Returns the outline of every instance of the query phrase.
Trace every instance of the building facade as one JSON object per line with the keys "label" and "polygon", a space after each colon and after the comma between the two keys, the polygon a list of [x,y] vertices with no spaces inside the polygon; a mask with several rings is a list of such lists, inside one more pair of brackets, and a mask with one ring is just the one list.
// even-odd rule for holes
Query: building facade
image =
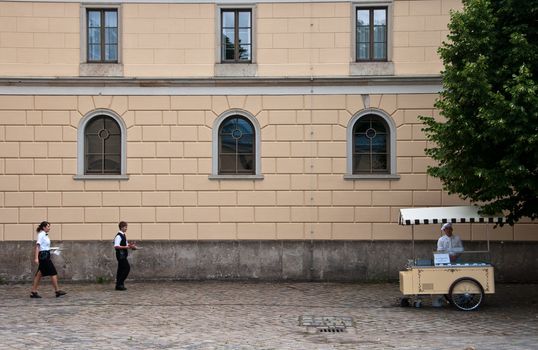
{"label": "building facade", "polygon": [[[411,228],[397,225],[400,207],[465,205],[469,203],[445,192],[440,181],[425,174],[432,162],[423,152],[428,146],[418,115],[439,115],[433,104],[441,89],[442,63],[435,51],[446,37],[450,10],[462,8],[458,0],[300,1],[228,1],[140,0],[105,1],[0,1],[0,244],[5,252],[0,275],[5,280],[29,280],[32,274],[31,252],[36,225],[43,220],[52,222],[51,239],[63,247],[59,267],[66,279],[87,280],[114,274],[112,241],[120,219],[129,222],[129,238],[145,248],[133,254],[133,278],[220,278],[326,280],[362,280],[398,278],[396,273],[410,255]],[[518,272],[510,265],[536,266],[537,226],[528,220],[511,227],[494,228],[483,225],[457,225],[457,232],[470,245],[492,238],[492,255],[507,280],[537,280],[536,272]],[[431,250],[440,233],[438,226],[419,226],[414,233],[425,253]]]}

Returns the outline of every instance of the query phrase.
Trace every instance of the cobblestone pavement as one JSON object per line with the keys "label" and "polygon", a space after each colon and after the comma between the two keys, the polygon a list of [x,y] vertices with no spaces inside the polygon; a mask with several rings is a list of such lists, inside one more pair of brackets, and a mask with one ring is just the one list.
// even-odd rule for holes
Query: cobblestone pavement
{"label": "cobblestone pavement", "polygon": [[[41,286],[42,299],[29,299],[29,284],[0,285],[0,349],[176,349],[195,350],[218,349],[226,350],[315,349],[538,349],[538,285],[497,285],[497,294],[487,296],[486,304],[477,312],[460,312],[449,307],[433,308],[427,298],[422,308],[399,307],[397,301],[401,295],[397,284],[289,283],[205,282],[180,282],[128,283],[128,292],[113,291],[113,284],[64,284],[63,288],[69,293],[64,297],[56,298],[46,277]],[[354,320],[353,326],[340,333],[324,333],[300,325],[300,321],[317,316],[335,316]]]}

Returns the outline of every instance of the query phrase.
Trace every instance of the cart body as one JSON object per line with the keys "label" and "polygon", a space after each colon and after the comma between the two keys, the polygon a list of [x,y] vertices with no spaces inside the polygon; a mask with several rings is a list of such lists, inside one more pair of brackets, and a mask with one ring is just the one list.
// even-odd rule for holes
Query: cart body
{"label": "cart body", "polygon": [[484,264],[479,266],[433,266],[411,267],[407,270],[399,273],[400,290],[403,295],[414,295],[449,294],[451,286],[458,280],[465,278],[470,278],[480,283],[485,294],[491,294],[495,293],[494,274],[493,266]]}

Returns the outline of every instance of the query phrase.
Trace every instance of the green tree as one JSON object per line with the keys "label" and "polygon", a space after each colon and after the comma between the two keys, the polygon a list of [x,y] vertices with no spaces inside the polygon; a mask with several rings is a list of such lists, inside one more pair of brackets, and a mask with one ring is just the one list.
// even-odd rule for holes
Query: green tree
{"label": "green tree", "polygon": [[426,124],[424,130],[428,139],[433,144],[425,152],[438,163],[427,170],[429,174],[442,180],[445,189],[480,205],[482,212],[487,214],[504,213],[510,226],[523,217],[538,218],[538,88],[536,79],[538,75],[538,2],[525,0],[463,0],[463,11],[451,13],[448,40],[444,42],[438,51],[444,63],[443,80],[443,90],[434,106],[440,110],[441,118],[421,116],[421,120]]}

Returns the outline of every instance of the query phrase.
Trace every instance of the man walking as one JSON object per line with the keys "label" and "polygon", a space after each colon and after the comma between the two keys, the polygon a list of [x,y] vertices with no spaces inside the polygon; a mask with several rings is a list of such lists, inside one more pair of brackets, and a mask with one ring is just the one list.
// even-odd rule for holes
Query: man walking
{"label": "man walking", "polygon": [[118,262],[118,266],[116,280],[116,285],[115,289],[121,291],[125,291],[124,281],[125,281],[130,271],[130,265],[127,258],[128,256],[128,249],[136,250],[136,245],[133,243],[129,243],[126,236],[126,232],[128,228],[127,222],[123,221],[118,223],[119,230],[115,237],[114,242],[114,246],[116,253],[116,257]]}

